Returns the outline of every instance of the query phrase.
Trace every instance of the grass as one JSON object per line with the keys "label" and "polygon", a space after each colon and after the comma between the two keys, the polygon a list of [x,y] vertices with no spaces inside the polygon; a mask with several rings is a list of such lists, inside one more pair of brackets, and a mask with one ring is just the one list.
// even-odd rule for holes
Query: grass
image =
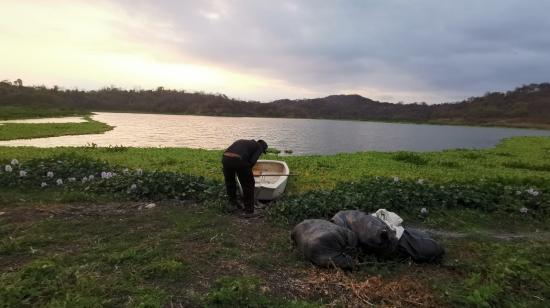
{"label": "grass", "polygon": [[68,108],[50,108],[36,107],[14,106],[0,106],[0,120],[28,119],[37,118],[65,117],[68,116],[82,116],[91,115],[90,111],[79,110]]}
{"label": "grass", "polygon": [[[198,204],[188,201],[163,201],[151,210],[139,209],[145,202],[123,201],[115,195],[94,195],[79,190],[0,187],[0,307],[61,306],[129,306],[292,307],[385,305],[390,306],[474,306],[545,307],[550,299],[550,229],[547,219],[514,213],[484,211],[474,208],[431,208],[425,217],[403,211],[406,225],[431,230],[448,253],[439,264],[416,264],[400,260],[364,257],[359,267],[351,273],[313,267],[292,249],[289,237],[291,225],[271,222],[263,219],[245,220],[223,213],[217,200],[206,200]],[[470,183],[475,187],[485,187],[483,183],[532,185],[539,188],[544,197],[550,184],[550,172],[547,168],[550,151],[550,138],[542,137],[508,138],[494,148],[482,150],[453,150],[423,153],[400,152],[388,153],[369,152],[328,156],[284,156],[295,176],[290,178],[288,199],[298,199],[305,192],[355,186],[372,177],[399,177],[399,181],[423,179],[435,188],[452,183]],[[101,148],[93,147],[39,149],[28,147],[0,147],[0,162],[17,158],[23,167],[33,159],[51,158],[70,153],[80,158],[98,159],[123,168],[175,171],[221,182],[220,151],[165,148]],[[367,198],[368,192],[349,193]],[[266,158],[277,158],[276,154],[268,154]]]}
{"label": "grass", "polygon": [[444,292],[446,301],[450,304],[457,306],[497,307],[543,307],[550,296],[550,272],[547,267],[550,257],[550,246],[547,239],[543,241],[535,240],[526,240],[506,242],[488,240],[471,237],[447,243],[451,253],[444,266],[461,274],[446,281],[439,281],[436,287]]}
{"label": "grass", "polygon": [[[142,305],[156,307],[171,303],[175,305],[194,306],[206,302],[213,305],[228,295],[233,302],[240,295],[216,285],[216,281],[222,276],[237,277],[243,276],[258,277],[267,269],[253,260],[263,259],[275,267],[292,263],[290,246],[285,242],[283,251],[276,252],[268,246],[286,236],[286,232],[281,228],[267,227],[262,235],[249,232],[260,224],[245,226],[238,219],[225,216],[214,210],[194,205],[181,206],[167,205],[146,212],[138,210],[134,204],[112,204],[106,207],[95,207],[89,203],[79,207],[51,204],[45,208],[38,204],[25,203],[13,206],[0,205],[2,211],[7,210],[8,214],[1,217],[0,266],[0,306],[136,306]],[[271,302],[272,292],[255,291],[261,280],[254,278],[255,300]],[[292,302],[293,298],[277,297],[277,303]],[[301,264],[294,262],[294,268],[303,268]]]}
{"label": "grass", "polygon": [[11,123],[0,124],[0,140],[28,139],[35,138],[54,137],[59,136],[72,135],[93,134],[102,133],[112,129],[113,127],[104,123],[93,120],[86,116],[86,122],[80,123]]}
{"label": "grass", "polygon": [[[337,270],[313,268],[292,249],[287,226],[274,226],[263,220],[243,220],[220,212],[214,207],[194,204],[165,202],[150,210],[138,210],[138,203],[95,203],[22,202],[0,203],[0,211],[5,212],[0,218],[0,302],[4,307],[47,306],[143,306],[276,307],[315,307],[321,305],[362,306],[361,293],[376,305],[407,306],[420,299],[426,306],[541,306],[550,297],[548,285],[550,274],[546,267],[550,259],[550,243],[548,238],[497,239],[472,232],[458,238],[437,237],[448,252],[442,264],[412,264],[395,260],[366,259],[358,269],[345,275]],[[450,221],[461,220],[459,214]]]}
{"label": "grass", "polygon": [[[314,189],[330,189],[342,182],[354,182],[366,177],[380,176],[414,180],[421,179],[435,183],[459,182],[466,183],[485,181],[492,181],[540,186],[550,186],[550,173],[547,168],[550,151],[550,137],[521,137],[506,139],[494,148],[479,150],[453,150],[419,153],[401,152],[397,153],[365,152],[327,156],[286,156],[282,158],[274,154],[269,154],[262,157],[268,159],[284,159],[295,176],[290,177],[288,189],[289,194],[300,193]],[[73,153],[79,156],[103,160],[111,164],[132,168],[141,168],[145,170],[166,170],[201,176],[222,182],[223,178],[220,161],[221,151],[214,151],[195,149],[169,148],[133,148],[117,147],[107,148],[91,147],[69,148],[46,148],[39,151],[32,147],[0,147],[0,160],[9,160],[16,158],[23,162],[28,159],[53,157],[62,154]]]}

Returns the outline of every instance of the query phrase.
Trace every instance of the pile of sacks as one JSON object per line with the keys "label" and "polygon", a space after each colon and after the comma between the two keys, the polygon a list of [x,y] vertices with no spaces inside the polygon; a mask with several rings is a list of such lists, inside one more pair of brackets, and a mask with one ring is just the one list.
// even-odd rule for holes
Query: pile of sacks
{"label": "pile of sacks", "polygon": [[396,213],[381,209],[372,214],[357,210],[347,210],[338,212],[330,221],[318,219],[311,219],[305,220],[294,227],[291,237],[300,252],[309,260],[319,266],[337,266],[344,269],[352,269],[354,262],[354,257],[358,252],[372,254],[383,257],[398,256],[410,257],[414,262],[432,262],[440,258],[444,253],[443,248],[434,240],[424,233],[410,228],[405,229],[400,225],[403,221]]}

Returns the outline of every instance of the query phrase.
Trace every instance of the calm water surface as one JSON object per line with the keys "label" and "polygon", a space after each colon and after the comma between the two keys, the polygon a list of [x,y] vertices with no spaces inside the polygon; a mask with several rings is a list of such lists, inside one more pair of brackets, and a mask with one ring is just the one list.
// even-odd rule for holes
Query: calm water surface
{"label": "calm water surface", "polygon": [[100,146],[119,145],[137,147],[183,147],[213,149],[223,149],[236,139],[264,139],[272,146],[282,150],[292,150],[294,154],[329,154],[370,150],[385,151],[407,150],[412,151],[427,151],[457,148],[481,148],[494,146],[503,138],[515,136],[550,136],[550,131],[503,128],[491,128],[456,126],[404,124],[355,121],[294,119],[220,117],[117,113],[108,113],[98,112],[93,119],[115,126],[114,130],[102,134],[70,136],[24,140],[2,141],[0,145],[20,146],[24,145],[42,147],[69,146],[83,146],[94,143]]}

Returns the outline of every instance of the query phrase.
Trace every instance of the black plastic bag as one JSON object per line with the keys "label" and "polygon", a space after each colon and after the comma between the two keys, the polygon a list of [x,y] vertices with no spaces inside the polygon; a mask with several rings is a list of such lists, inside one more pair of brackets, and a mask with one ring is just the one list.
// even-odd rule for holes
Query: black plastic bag
{"label": "black plastic bag", "polygon": [[335,214],[331,220],[333,223],[346,228],[354,232],[358,239],[359,246],[364,252],[373,253],[381,256],[385,256],[394,252],[397,245],[397,239],[395,233],[385,222],[378,218],[358,210],[345,210]]}
{"label": "black plastic bag", "polygon": [[319,266],[329,267],[334,265],[344,269],[352,269],[354,261],[352,256],[356,249],[357,243],[357,239],[354,233],[350,230],[339,226],[328,221],[317,219],[306,220],[295,226],[291,234],[291,238],[296,245],[299,251],[310,261]]}
{"label": "black plastic bag", "polygon": [[404,230],[403,234],[399,240],[398,245],[399,252],[404,255],[411,257],[414,262],[434,262],[443,256],[445,252],[443,248],[438,243],[423,232],[413,229],[408,228]]}

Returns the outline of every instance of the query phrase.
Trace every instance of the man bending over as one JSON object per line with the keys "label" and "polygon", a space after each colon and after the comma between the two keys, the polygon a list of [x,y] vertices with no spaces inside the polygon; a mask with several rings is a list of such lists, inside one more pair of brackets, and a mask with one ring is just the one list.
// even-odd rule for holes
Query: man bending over
{"label": "man bending over", "polygon": [[252,169],[262,153],[266,153],[268,146],[264,140],[245,140],[241,139],[236,141],[227,148],[224,153],[222,158],[223,172],[225,180],[226,188],[230,204],[237,208],[239,207],[236,194],[236,183],[235,176],[237,176],[242,187],[243,193],[245,217],[254,217],[254,195],[255,181]]}

